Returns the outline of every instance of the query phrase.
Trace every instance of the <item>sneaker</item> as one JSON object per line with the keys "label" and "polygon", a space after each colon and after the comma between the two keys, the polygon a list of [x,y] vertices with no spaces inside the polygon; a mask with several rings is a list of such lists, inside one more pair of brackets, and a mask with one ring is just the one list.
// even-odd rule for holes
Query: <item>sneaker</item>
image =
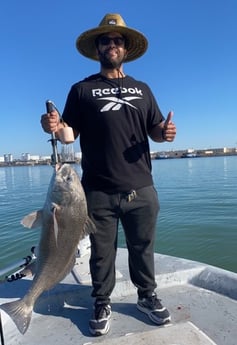
{"label": "sneaker", "polygon": [[102,335],[107,334],[110,328],[110,319],[112,314],[111,310],[111,306],[109,304],[102,302],[97,302],[94,307],[93,317],[92,318],[89,322],[89,330],[92,335],[98,336]]}
{"label": "sneaker", "polygon": [[169,313],[167,309],[161,304],[161,300],[157,298],[157,297],[155,293],[150,297],[139,299],[138,300],[137,304],[137,308],[142,312],[147,314],[150,319],[150,320],[158,325],[162,325],[167,323],[170,322],[171,318]]}

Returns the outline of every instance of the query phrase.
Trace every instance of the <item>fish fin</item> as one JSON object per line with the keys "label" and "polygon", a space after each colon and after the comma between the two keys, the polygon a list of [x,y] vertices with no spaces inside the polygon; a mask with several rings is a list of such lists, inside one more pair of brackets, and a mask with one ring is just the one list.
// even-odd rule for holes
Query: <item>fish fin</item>
{"label": "fish fin", "polygon": [[42,223],[42,210],[38,210],[40,211],[35,211],[31,213],[26,216],[21,220],[21,224],[26,227],[31,229],[39,227],[41,227]]}
{"label": "fish fin", "polygon": [[91,220],[88,216],[84,226],[83,233],[84,231],[84,236],[85,236],[91,233],[95,233],[96,231],[96,227],[92,220]]}
{"label": "fish fin", "polygon": [[59,232],[57,219],[56,216],[56,207],[54,207],[53,210],[53,218],[54,232],[56,244],[57,247],[58,232]]}
{"label": "fish fin", "polygon": [[16,325],[19,331],[23,334],[26,332],[29,326],[31,319],[32,314],[33,306],[27,306],[23,299],[21,299],[16,301],[7,303],[0,305],[0,308],[4,311],[9,315]]}

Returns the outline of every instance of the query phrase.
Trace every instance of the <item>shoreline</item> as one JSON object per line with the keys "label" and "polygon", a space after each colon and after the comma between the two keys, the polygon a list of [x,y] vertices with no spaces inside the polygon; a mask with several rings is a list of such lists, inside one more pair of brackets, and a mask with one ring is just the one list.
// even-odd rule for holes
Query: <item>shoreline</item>
{"label": "shoreline", "polygon": [[[237,156],[237,152],[236,149],[231,149],[231,151],[223,152],[223,148],[222,150],[216,149],[211,150],[200,150],[189,152],[186,150],[173,151],[151,152],[151,159],[154,160],[173,159],[188,158],[190,159],[208,157],[206,158],[214,157]],[[11,162],[0,162],[0,167],[8,167],[29,166],[33,166],[52,165],[50,160],[40,160],[36,161],[36,160],[23,161],[19,159],[20,160],[15,160]],[[63,163],[80,164],[81,160],[79,159],[75,159],[77,160],[61,162]]]}

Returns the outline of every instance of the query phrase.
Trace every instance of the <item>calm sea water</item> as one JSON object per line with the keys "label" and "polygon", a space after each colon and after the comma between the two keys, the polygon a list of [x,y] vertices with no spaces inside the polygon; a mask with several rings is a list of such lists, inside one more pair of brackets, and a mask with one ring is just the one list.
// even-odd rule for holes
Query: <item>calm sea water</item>
{"label": "calm sea water", "polygon": [[[158,191],[161,208],[157,224],[157,230],[156,251],[165,254],[182,257],[207,263],[237,272],[237,258],[236,254],[237,240],[237,186],[236,182],[237,170],[237,157],[194,158],[157,160],[152,161],[154,181]],[[52,167],[48,166],[35,166],[31,167],[0,167],[0,270],[7,265],[30,254],[30,248],[37,244],[40,234],[40,230],[30,230],[22,227],[20,221],[25,215],[42,207],[45,199],[49,182],[53,172]],[[125,246],[125,240],[121,228],[119,234],[119,246]],[[80,165],[75,165],[76,170],[80,171]]]}

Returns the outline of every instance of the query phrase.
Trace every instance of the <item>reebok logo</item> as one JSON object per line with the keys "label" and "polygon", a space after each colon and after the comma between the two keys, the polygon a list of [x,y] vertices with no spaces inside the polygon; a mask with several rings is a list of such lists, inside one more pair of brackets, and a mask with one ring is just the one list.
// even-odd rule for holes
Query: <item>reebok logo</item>
{"label": "reebok logo", "polygon": [[122,94],[134,94],[138,95],[143,96],[142,90],[139,90],[139,89],[135,87],[136,88],[115,87],[117,88],[94,89],[92,89],[92,95],[93,97],[100,96],[98,97],[104,96]]}
{"label": "reebok logo", "polygon": [[[135,88],[128,88],[122,87],[120,88],[114,88],[96,89],[92,89],[92,93],[93,97],[98,97],[97,100],[101,100],[108,101],[107,104],[102,107],[100,111],[103,112],[111,110],[116,111],[120,109],[125,104],[135,109],[137,109],[137,108],[129,102],[136,99],[142,99],[143,94],[141,89]],[[128,94],[137,95],[139,96],[128,96],[121,98],[112,95],[124,94]],[[102,97],[105,96],[107,97]]]}
{"label": "reebok logo", "polygon": [[141,99],[141,97],[131,96],[122,98],[112,97],[106,97],[98,98],[98,100],[107,100],[108,102],[105,106],[101,108],[100,112],[103,112],[111,110],[116,111],[118,110],[125,104],[135,109],[138,109],[128,101],[136,99]]}

